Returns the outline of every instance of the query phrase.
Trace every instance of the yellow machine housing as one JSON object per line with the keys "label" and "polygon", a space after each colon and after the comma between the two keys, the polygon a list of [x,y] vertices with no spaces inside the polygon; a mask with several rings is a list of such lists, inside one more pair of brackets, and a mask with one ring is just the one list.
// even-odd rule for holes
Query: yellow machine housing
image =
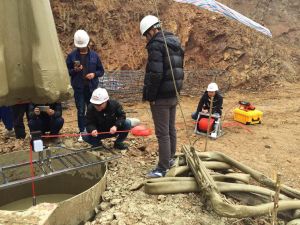
{"label": "yellow machine housing", "polygon": [[256,110],[249,110],[247,111],[239,108],[235,108],[234,111],[234,120],[242,123],[247,125],[250,124],[257,124],[261,123],[262,119],[263,112],[260,111],[255,109]]}

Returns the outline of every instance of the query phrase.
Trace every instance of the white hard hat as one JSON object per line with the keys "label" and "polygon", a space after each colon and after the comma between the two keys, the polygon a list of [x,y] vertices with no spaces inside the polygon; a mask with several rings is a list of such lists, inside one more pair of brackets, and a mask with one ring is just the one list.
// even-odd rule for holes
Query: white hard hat
{"label": "white hard hat", "polygon": [[159,25],[159,19],[156,17],[152,15],[148,15],[146,16],[141,20],[140,25],[140,31],[142,35],[144,35],[146,31],[154,25],[157,24]]}
{"label": "white hard hat", "polygon": [[90,100],[91,103],[94,104],[100,105],[101,104],[109,100],[109,96],[107,90],[103,88],[98,88],[93,91],[92,96]]}
{"label": "white hard hat", "polygon": [[77,30],[74,35],[74,45],[79,48],[83,48],[88,46],[90,38],[89,37],[89,36],[86,31],[82,30]]}
{"label": "white hard hat", "polygon": [[207,88],[207,91],[211,92],[216,91],[220,90],[218,89],[218,85],[215,83],[210,83]]}

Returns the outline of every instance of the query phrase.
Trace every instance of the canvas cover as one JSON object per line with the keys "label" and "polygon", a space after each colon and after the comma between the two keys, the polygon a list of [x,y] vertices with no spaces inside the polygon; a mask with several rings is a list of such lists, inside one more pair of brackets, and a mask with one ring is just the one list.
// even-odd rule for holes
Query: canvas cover
{"label": "canvas cover", "polygon": [[70,98],[72,94],[68,73],[65,62],[59,43],[49,0],[1,0],[0,3],[0,96],[0,105],[11,105],[24,102],[45,103],[49,103],[61,101]]}

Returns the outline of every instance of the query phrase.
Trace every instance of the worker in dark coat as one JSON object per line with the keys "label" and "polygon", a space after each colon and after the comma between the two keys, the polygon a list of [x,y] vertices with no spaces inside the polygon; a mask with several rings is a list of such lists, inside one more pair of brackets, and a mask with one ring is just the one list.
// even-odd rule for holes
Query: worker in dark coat
{"label": "worker in dark coat", "polygon": [[61,103],[55,103],[51,104],[29,104],[29,120],[28,124],[31,132],[36,131],[40,131],[44,134],[46,132],[50,132],[51,135],[57,135],[63,126],[64,122],[64,120],[62,117],[62,107]]}
{"label": "worker in dark coat", "polygon": [[192,114],[192,119],[197,120],[199,113],[200,112],[209,113],[210,106],[211,102],[211,98],[214,97],[213,101],[212,112],[215,116],[219,116],[219,118],[222,114],[222,112],[223,98],[219,92],[219,89],[217,84],[215,83],[210,83],[207,88],[207,89],[201,98],[198,104],[197,110],[193,113]]}
{"label": "worker in dark coat", "polygon": [[121,150],[129,148],[124,142],[128,135],[129,131],[131,128],[131,124],[130,120],[126,119],[126,114],[123,109],[120,103],[114,100],[110,100],[106,89],[101,88],[97,88],[93,93],[90,101],[91,103],[88,107],[86,117],[86,129],[88,133],[91,133],[91,135],[83,136],[83,139],[94,147],[102,146],[101,140],[106,138],[117,137],[114,144],[114,148]]}
{"label": "worker in dark coat", "polygon": [[[99,82],[99,77],[104,76],[104,69],[101,61],[99,55],[88,47],[90,39],[86,31],[82,30],[77,30],[74,35],[74,44],[76,48],[68,56],[66,62],[71,80],[71,84],[74,90],[74,97],[77,110],[77,120],[80,133],[84,132],[85,128],[85,119],[86,109],[89,104],[92,93],[98,86]],[[79,142],[83,141],[80,135],[78,139]]]}
{"label": "worker in dark coat", "polygon": [[140,30],[142,35],[146,37],[147,44],[146,48],[148,52],[148,58],[144,80],[143,95],[143,100],[149,101],[151,111],[155,127],[155,132],[158,142],[159,161],[157,166],[153,170],[148,173],[147,177],[153,178],[158,177],[163,177],[172,165],[174,161],[173,160],[176,150],[176,131],[175,127],[176,107],[178,101],[177,96],[182,88],[184,75],[183,68],[184,51],[178,38],[173,34],[169,32],[162,32],[160,23],[158,18],[149,14],[143,18],[140,23]]}

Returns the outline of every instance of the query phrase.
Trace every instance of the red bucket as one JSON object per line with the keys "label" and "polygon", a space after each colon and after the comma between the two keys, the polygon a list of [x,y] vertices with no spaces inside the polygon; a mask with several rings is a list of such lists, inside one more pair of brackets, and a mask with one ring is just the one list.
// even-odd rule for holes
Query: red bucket
{"label": "red bucket", "polygon": [[[207,132],[208,128],[208,121],[209,119],[207,118],[201,118],[198,122],[198,129],[203,132]],[[212,128],[215,120],[213,119],[215,118],[211,118],[210,120],[209,131],[210,133],[212,130]]]}

